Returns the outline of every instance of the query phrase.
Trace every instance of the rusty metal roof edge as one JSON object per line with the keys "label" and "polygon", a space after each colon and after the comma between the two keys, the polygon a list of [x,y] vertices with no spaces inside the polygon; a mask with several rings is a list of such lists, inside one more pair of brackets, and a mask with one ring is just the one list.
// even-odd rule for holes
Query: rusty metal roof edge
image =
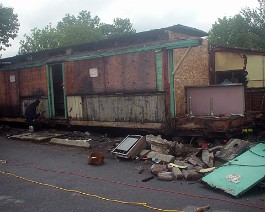
{"label": "rusty metal roof edge", "polygon": [[68,61],[72,61],[89,59],[101,57],[111,56],[115,55],[131,53],[135,52],[146,51],[154,50],[169,49],[183,48],[192,46],[196,46],[200,45],[201,39],[188,39],[190,40],[185,40],[165,43],[165,44],[149,46],[145,47],[137,48],[133,48],[122,51],[113,51],[115,52],[96,54],[78,57],[73,57],[65,60]]}
{"label": "rusty metal roof edge", "polygon": [[140,46],[135,47],[127,48],[124,50],[120,50],[109,52],[107,50],[103,51],[99,51],[102,53],[94,52],[95,53],[90,52],[87,52],[87,55],[73,57],[74,55],[53,57],[44,59],[34,63],[33,62],[27,62],[23,64],[12,65],[0,68],[0,70],[11,70],[28,68],[37,67],[43,66],[43,65],[55,62],[68,62],[73,61],[90,59],[95,58],[111,56],[130,53],[138,52],[143,51],[157,50],[166,49],[172,49],[189,47],[193,46],[197,46],[201,44],[201,38],[196,38],[198,39],[190,39],[184,40],[170,41],[165,43],[159,44],[155,43],[150,45],[151,46],[138,47]]}
{"label": "rusty metal roof edge", "polygon": [[225,46],[213,46],[212,48],[211,46],[210,52],[223,52],[227,51],[243,53],[254,54],[261,55],[265,55],[265,51],[254,49],[250,49],[237,47]]}
{"label": "rusty metal roof edge", "polygon": [[0,68],[0,71],[5,71],[18,69],[31,68],[36,67],[40,67],[46,64],[44,63],[46,62],[41,62],[43,63],[36,63],[25,65],[21,65],[10,67],[11,66],[7,67]]}

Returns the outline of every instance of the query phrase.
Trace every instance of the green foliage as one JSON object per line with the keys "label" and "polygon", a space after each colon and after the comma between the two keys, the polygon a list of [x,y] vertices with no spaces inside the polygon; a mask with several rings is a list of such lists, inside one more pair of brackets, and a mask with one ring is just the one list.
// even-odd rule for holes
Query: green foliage
{"label": "green foliage", "polygon": [[260,4],[260,7],[252,10],[248,8],[241,10],[240,14],[236,14],[234,17],[218,19],[218,21],[213,24],[211,29],[209,32],[209,44],[217,46],[228,46],[235,47],[248,48],[260,50],[265,50],[265,0],[258,0]]}
{"label": "green foliage", "polygon": [[24,36],[26,40],[27,41],[21,40],[20,43],[20,54],[23,54],[34,51],[38,51],[46,49],[50,49],[59,47],[59,36],[56,30],[57,29],[52,28],[51,25],[47,25],[45,28],[41,29],[39,29],[35,28],[31,30],[31,36],[29,36],[25,34]]}
{"label": "green foliage", "polygon": [[132,24],[131,24],[129,19],[127,17],[126,19],[116,18],[114,20],[112,25],[108,24],[102,24],[101,26],[101,30],[104,36],[110,38],[121,36],[123,35],[135,33],[136,31],[137,30],[133,29]]}
{"label": "green foliage", "polygon": [[100,40],[106,38],[110,38],[127,34],[135,33],[135,30],[133,29],[129,19],[124,19],[118,18],[114,19],[114,23],[110,24],[100,23],[100,20],[98,16],[92,17],[90,12],[84,10],[79,13],[80,14],[76,17],[67,13],[64,18],[59,22],[55,28],[51,27],[51,24],[47,26],[43,29],[39,29],[35,28],[31,31],[31,35],[24,35],[25,40],[21,40],[20,43],[21,45],[19,50],[19,54],[23,54],[42,50],[55,48],[65,46],[79,44],[88,42]]}
{"label": "green foliage", "polygon": [[14,14],[13,8],[4,7],[1,3],[0,5],[0,51],[5,50],[6,50],[6,48],[11,46],[10,42],[9,44],[9,38],[14,39],[17,35],[19,28],[18,15],[16,14]]}

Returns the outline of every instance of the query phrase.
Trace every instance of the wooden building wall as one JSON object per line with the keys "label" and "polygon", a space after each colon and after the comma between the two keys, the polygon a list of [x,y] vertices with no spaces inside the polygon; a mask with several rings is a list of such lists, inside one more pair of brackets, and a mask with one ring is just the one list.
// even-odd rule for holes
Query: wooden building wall
{"label": "wooden building wall", "polygon": [[[165,112],[164,93],[157,92],[156,77],[156,55],[155,51],[143,51],[124,54],[119,54],[111,56],[70,62],[65,62],[65,75],[68,115],[72,120],[80,120],[104,122],[148,122],[159,123],[164,122],[165,116]],[[91,69],[97,72],[91,75]]]}
{"label": "wooden building wall", "polygon": [[[67,95],[78,95],[101,94],[125,93],[140,92],[152,92],[156,91],[155,52],[153,51],[147,51],[143,52],[138,52],[120,55],[82,60],[65,63],[65,77],[67,88]],[[99,74],[95,77],[91,76],[90,69],[96,69]]]}
{"label": "wooden building wall", "polygon": [[[187,52],[188,48],[175,49],[173,54],[174,72],[174,81],[175,103],[175,108],[176,116],[180,116],[185,115],[185,107],[186,103],[185,94],[185,86],[205,85],[209,85],[209,73],[208,62],[209,58],[208,51],[208,45],[205,39],[202,45],[196,47],[192,47],[188,53],[187,53],[185,58],[183,59],[185,53]],[[183,61],[180,65],[178,64]]]}
{"label": "wooden building wall", "polygon": [[24,99],[26,98],[37,99],[35,98],[47,97],[47,82],[46,75],[45,66],[40,67],[36,67],[20,69],[8,70],[4,70],[0,71],[0,81],[1,85],[0,94],[0,115],[7,117],[23,117],[23,111]]}
{"label": "wooden building wall", "polygon": [[0,112],[1,116],[7,116],[9,112],[8,107],[9,109],[9,98],[10,94],[8,94],[8,89],[7,76],[7,72],[1,71],[0,74],[0,82],[1,86],[0,93]]}
{"label": "wooden building wall", "polygon": [[44,66],[38,66],[40,67],[35,67],[24,69],[20,69],[18,70],[19,74],[19,85],[20,97],[37,97],[46,96],[47,98],[48,93],[47,82],[46,71],[46,67]]}

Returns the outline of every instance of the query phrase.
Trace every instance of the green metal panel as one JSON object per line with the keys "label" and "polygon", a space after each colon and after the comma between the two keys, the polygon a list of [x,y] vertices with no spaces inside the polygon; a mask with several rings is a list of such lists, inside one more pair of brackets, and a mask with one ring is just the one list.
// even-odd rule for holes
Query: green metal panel
{"label": "green metal panel", "polygon": [[174,82],[174,75],[172,74],[174,70],[173,57],[173,50],[169,50],[169,68],[170,74],[169,72],[170,82],[170,105],[171,117],[174,118],[175,116],[175,99]]}
{"label": "green metal panel", "polygon": [[66,94],[66,90],[65,75],[65,70],[64,72],[65,68],[64,63],[62,63],[62,72],[63,84],[63,88],[64,102],[64,118],[67,119],[67,114],[68,116],[67,109],[67,105]]}
{"label": "green metal panel", "polygon": [[162,52],[160,51],[158,52],[156,52],[156,73],[157,89],[159,91],[163,91],[163,84],[162,69]]}
{"label": "green metal panel", "polygon": [[201,180],[212,187],[224,190],[225,192],[237,197],[241,195],[254,186],[260,182],[265,178],[265,143],[260,143],[253,147],[249,150],[232,160],[228,162],[213,172],[209,174],[202,178]]}
{"label": "green metal panel", "polygon": [[51,92],[51,88],[50,73],[49,67],[50,66],[46,65],[46,72],[47,82],[48,86],[47,84],[48,90],[48,110],[49,112],[48,117],[51,118],[52,116],[52,106],[51,108],[52,104]]}
{"label": "green metal panel", "polygon": [[14,67],[8,68],[10,67],[6,67],[0,68],[0,70],[8,70],[23,69],[37,67],[39,67],[45,65],[45,63],[36,63],[34,64],[26,65],[22,65],[18,66],[20,65]]}

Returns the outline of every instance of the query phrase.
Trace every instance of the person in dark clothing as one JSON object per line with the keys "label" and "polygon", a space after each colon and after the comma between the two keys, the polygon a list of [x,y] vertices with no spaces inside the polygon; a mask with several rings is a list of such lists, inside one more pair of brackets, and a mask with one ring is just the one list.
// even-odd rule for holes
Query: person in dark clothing
{"label": "person in dark clothing", "polygon": [[36,121],[37,119],[40,115],[40,113],[37,113],[37,108],[40,102],[40,100],[38,99],[32,103],[28,105],[25,111],[26,123],[27,121],[28,126],[32,126],[36,128],[37,124],[38,125]]}

